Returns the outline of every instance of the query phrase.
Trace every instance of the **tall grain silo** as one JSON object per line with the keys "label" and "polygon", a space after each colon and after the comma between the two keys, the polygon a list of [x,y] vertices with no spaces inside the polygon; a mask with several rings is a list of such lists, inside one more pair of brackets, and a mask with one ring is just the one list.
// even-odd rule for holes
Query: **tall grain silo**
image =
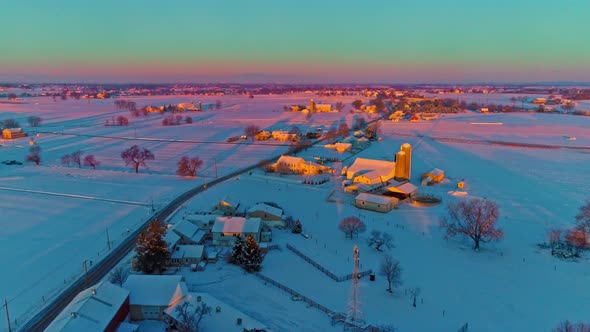
{"label": "tall grain silo", "polygon": [[408,143],[404,143],[403,145],[402,143],[400,150],[406,153],[406,164],[405,168],[407,177],[405,177],[409,180],[410,180],[411,176],[411,170],[412,162],[411,164],[412,156],[412,148],[410,144]]}
{"label": "tall grain silo", "polygon": [[407,161],[407,157],[405,152],[403,151],[399,151],[396,153],[395,162],[396,162],[395,167],[395,178],[402,179],[407,179],[406,174],[407,176],[407,167],[406,169]]}
{"label": "tall grain silo", "polygon": [[314,100],[312,99],[311,98],[309,108],[312,113],[315,112],[316,112],[316,104]]}

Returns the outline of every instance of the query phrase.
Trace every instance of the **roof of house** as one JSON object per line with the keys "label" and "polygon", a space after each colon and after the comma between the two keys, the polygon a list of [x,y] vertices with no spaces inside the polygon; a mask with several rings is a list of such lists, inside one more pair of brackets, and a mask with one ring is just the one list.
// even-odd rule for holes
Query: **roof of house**
{"label": "roof of house", "polygon": [[357,158],[351,166],[347,170],[347,178],[351,179],[352,178],[359,175],[363,175],[370,179],[373,179],[382,176],[387,176],[395,171],[395,162],[382,160],[369,159],[361,158]]}
{"label": "roof of house", "polygon": [[259,211],[269,214],[281,217],[283,214],[283,210],[279,208],[269,205],[265,203],[257,203],[248,210],[249,213],[251,213]]}
{"label": "roof of house", "polygon": [[283,155],[278,159],[277,164],[281,163],[288,164],[294,164],[305,163],[305,161],[304,159],[299,157],[295,157],[284,155]]}
{"label": "roof of house", "polygon": [[197,224],[203,223],[207,223],[211,221],[215,221],[216,215],[206,214],[189,214],[184,216],[184,219],[192,223]]}
{"label": "roof of house", "polygon": [[194,236],[196,234],[199,229],[196,225],[186,220],[181,220],[170,229],[174,231],[180,235],[184,235],[186,237],[190,238]]}
{"label": "roof of house", "polygon": [[394,198],[385,196],[366,193],[361,193],[357,195],[355,199],[358,200],[369,202],[377,204],[384,204],[386,205],[391,203],[394,202]]}
{"label": "roof of house", "polygon": [[203,256],[204,250],[204,246],[202,245],[180,245],[176,247],[177,249],[172,252],[171,257],[171,258],[175,259],[186,258],[202,258]]}
{"label": "roof of house", "polygon": [[116,331],[117,332],[137,332],[139,329],[139,325],[126,322],[121,322]]}
{"label": "roof of house", "polygon": [[13,133],[18,133],[22,132],[22,128],[7,128],[2,131],[7,131]]}
{"label": "roof of house", "polygon": [[79,293],[53,321],[45,331],[102,331],[107,327],[129,295],[129,291],[108,282],[103,281]]}
{"label": "roof of house", "polygon": [[444,175],[444,171],[437,168],[435,168],[428,173],[431,174],[432,174],[436,176]]}
{"label": "roof of house", "polygon": [[179,241],[181,237],[176,233],[174,231],[168,230],[163,238],[163,239],[167,244],[169,248],[170,248],[175,245]]}
{"label": "roof of house", "polygon": [[174,275],[130,275],[123,285],[123,288],[128,289],[130,293],[130,305],[155,306],[165,306],[172,305],[185,296],[188,292],[187,288],[182,276]]}
{"label": "roof of house", "polygon": [[231,233],[256,233],[260,230],[261,224],[261,219],[259,218],[228,217],[218,217],[214,224],[212,228],[212,232],[220,233],[224,232]]}
{"label": "roof of house", "polygon": [[397,192],[405,194],[410,194],[415,192],[419,188],[408,182],[406,182],[402,184],[397,186],[392,186],[385,188],[388,190],[392,192]]}
{"label": "roof of house", "polygon": [[[203,330],[235,332],[242,332],[246,329],[251,330],[255,329],[259,330],[272,331],[269,327],[226,303],[221,301],[208,293],[190,293],[184,300],[192,306],[199,305],[198,298],[204,303],[211,308],[211,314],[201,322],[200,327],[202,326]],[[168,307],[164,312],[171,317],[178,320],[177,315],[176,307],[184,302],[180,301],[178,304]],[[242,324],[237,326],[236,322],[238,318],[241,318]],[[217,307],[221,308],[220,312],[216,312]]]}

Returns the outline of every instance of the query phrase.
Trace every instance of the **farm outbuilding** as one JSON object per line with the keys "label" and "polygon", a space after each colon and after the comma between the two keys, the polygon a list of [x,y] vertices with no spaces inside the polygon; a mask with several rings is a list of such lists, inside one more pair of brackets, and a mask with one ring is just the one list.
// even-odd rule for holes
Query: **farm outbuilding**
{"label": "farm outbuilding", "polygon": [[429,172],[425,173],[422,177],[423,179],[426,178],[426,177],[431,179],[431,182],[438,183],[442,181],[444,179],[445,175],[443,170],[436,168],[435,168]]}
{"label": "farm outbuilding", "polygon": [[2,131],[2,138],[5,139],[13,139],[25,137],[27,136],[27,134],[23,132],[21,128],[7,128]]}
{"label": "farm outbuilding", "polygon": [[356,196],[355,201],[355,206],[359,208],[385,213],[390,211],[396,207],[399,200],[394,197],[389,197],[385,196],[366,193],[361,193]]}

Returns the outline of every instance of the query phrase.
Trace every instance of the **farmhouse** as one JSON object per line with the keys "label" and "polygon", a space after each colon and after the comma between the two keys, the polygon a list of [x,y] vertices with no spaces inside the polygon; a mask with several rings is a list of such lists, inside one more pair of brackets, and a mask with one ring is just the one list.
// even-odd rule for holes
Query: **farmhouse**
{"label": "farmhouse", "polygon": [[331,144],[327,144],[324,146],[325,148],[334,149],[338,152],[343,152],[350,151],[352,147],[352,144],[350,143],[336,142],[338,143]]}
{"label": "farmhouse", "polygon": [[319,174],[325,172],[330,172],[331,168],[327,166],[320,165],[316,163],[310,161],[306,162],[303,158],[290,156],[282,155],[278,160],[273,166],[276,172],[282,173],[288,170],[292,173],[298,174],[309,175]]}
{"label": "farmhouse", "polygon": [[266,203],[257,203],[247,211],[250,218],[260,218],[265,225],[271,226],[282,226],[285,224],[282,220],[284,214],[283,210],[277,207],[270,205]]}
{"label": "farmhouse", "polygon": [[127,290],[108,282],[103,281],[79,293],[53,321],[45,331],[54,332],[102,331],[107,332],[114,332],[123,321],[125,321],[129,313],[130,303],[130,292]]}
{"label": "farmhouse", "polygon": [[537,97],[539,98],[535,98],[532,102],[534,104],[541,104],[543,105],[547,103],[547,99],[542,97]]}
{"label": "farmhouse", "polygon": [[256,134],[255,138],[257,139],[255,140],[269,140],[267,139],[271,138],[271,133],[268,131],[260,131],[260,132]]}
{"label": "farmhouse", "polygon": [[220,212],[224,215],[234,215],[238,213],[238,210],[240,206],[240,202],[228,196],[221,200],[220,200],[214,208],[213,207],[214,212]]}
{"label": "farmhouse", "polygon": [[13,139],[25,137],[28,135],[22,131],[22,128],[7,128],[2,131],[2,138],[5,139]]}
{"label": "farmhouse", "polygon": [[290,133],[286,131],[282,130],[275,130],[277,131],[272,131],[271,135],[273,139],[280,141],[298,141],[299,139],[298,135],[293,133]]}
{"label": "farmhouse", "polygon": [[238,235],[244,238],[251,234],[257,242],[259,242],[261,233],[262,223],[260,218],[227,217],[218,217],[212,229],[213,245],[224,246],[231,246],[234,244],[235,240]]}
{"label": "farmhouse", "polygon": [[130,317],[133,320],[161,320],[163,311],[170,306],[180,302],[188,293],[186,285],[182,276],[174,275],[130,275],[122,286],[129,291]]}
{"label": "farmhouse", "polygon": [[378,195],[366,193],[361,193],[356,196],[355,201],[355,206],[359,208],[385,213],[390,211],[397,206],[399,200],[397,198]]}
{"label": "farmhouse", "polygon": [[175,266],[190,266],[193,264],[199,264],[203,260],[204,254],[204,245],[179,245],[175,247],[174,251],[172,251],[170,261],[170,265]]}
{"label": "farmhouse", "polygon": [[179,239],[178,244],[199,244],[203,239],[205,232],[200,230],[196,225],[186,220],[182,220],[169,229],[173,232],[180,236],[180,241]]}
{"label": "farmhouse", "polygon": [[441,182],[444,178],[445,176],[443,171],[437,168],[435,168],[432,170],[422,175],[422,179],[427,178],[431,179],[427,181],[437,183]]}
{"label": "farmhouse", "polygon": [[357,158],[351,166],[347,168],[346,175],[347,179],[351,180],[355,183],[360,183],[370,185],[372,185],[384,183],[391,179],[395,176],[395,162],[361,158]]}
{"label": "farmhouse", "polygon": [[177,106],[180,111],[198,111],[197,106],[196,108],[193,102],[189,102],[187,103],[179,103]]}
{"label": "farmhouse", "polygon": [[164,319],[167,323],[175,325],[178,327],[182,327],[182,320],[178,315],[177,306],[188,302],[189,309],[193,310],[203,303],[212,308],[212,312],[201,322],[200,327],[207,331],[242,332],[271,332],[267,326],[220,300],[207,293],[189,293],[184,300],[171,306],[164,311]]}

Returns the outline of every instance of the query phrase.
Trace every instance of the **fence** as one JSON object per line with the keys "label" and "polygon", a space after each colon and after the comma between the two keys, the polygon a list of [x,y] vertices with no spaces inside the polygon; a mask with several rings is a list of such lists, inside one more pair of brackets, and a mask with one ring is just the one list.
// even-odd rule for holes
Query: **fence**
{"label": "fence", "polygon": [[[352,279],[355,275],[353,273],[343,276],[338,276],[309,257],[297,249],[293,246],[287,243],[287,248],[292,251],[299,256],[326,275],[337,282],[340,282]],[[372,270],[368,270],[358,273],[358,278],[372,274]]]}

